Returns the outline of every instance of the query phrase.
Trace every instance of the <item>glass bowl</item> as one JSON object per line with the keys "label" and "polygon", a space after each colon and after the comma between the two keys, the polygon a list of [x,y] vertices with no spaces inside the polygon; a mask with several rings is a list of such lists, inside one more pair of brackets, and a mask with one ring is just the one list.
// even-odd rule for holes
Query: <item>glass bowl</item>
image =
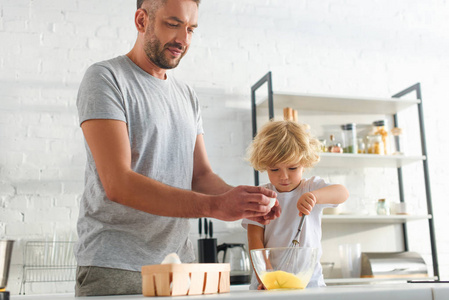
{"label": "glass bowl", "polygon": [[260,280],[268,290],[283,289],[304,289],[308,284],[313,274],[315,267],[318,262],[318,248],[296,247],[280,247],[278,248],[267,248],[251,250],[251,256],[254,268],[257,275]]}

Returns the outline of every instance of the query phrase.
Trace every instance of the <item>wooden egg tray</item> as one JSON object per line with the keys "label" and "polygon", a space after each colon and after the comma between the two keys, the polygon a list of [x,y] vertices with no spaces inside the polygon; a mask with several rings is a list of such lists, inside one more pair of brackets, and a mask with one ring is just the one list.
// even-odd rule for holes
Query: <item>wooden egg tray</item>
{"label": "wooden egg tray", "polygon": [[223,264],[217,263],[197,263],[195,264],[171,264],[149,265],[142,267],[142,291],[144,296],[169,296],[192,295],[210,294],[221,293],[226,293],[230,291],[230,263]]}

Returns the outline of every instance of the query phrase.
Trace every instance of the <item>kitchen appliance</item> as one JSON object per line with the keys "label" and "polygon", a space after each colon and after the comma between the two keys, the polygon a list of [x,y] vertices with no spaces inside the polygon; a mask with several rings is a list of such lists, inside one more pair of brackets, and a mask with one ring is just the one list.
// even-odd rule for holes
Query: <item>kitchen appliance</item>
{"label": "kitchen appliance", "polygon": [[236,243],[223,243],[217,247],[217,252],[219,257],[218,260],[223,263],[229,263],[231,268],[230,271],[230,285],[242,284],[246,284],[250,283],[250,277],[251,271],[249,257],[245,248],[244,244]]}
{"label": "kitchen appliance", "polygon": [[9,292],[4,290],[7,284],[9,273],[9,269],[10,265],[13,246],[14,241],[10,240],[1,240],[0,243],[0,296],[0,300],[9,300]]}
{"label": "kitchen appliance", "polygon": [[378,253],[374,252],[372,253],[362,253],[361,277],[368,278],[389,278],[412,277],[427,277],[428,275],[427,267],[422,257],[417,252],[396,252]]}

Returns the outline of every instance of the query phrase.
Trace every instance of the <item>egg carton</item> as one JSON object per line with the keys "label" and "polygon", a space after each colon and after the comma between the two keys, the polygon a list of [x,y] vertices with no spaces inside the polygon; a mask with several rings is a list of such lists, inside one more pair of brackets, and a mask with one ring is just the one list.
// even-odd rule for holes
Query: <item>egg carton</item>
{"label": "egg carton", "polygon": [[148,297],[155,296],[170,296],[193,295],[224,293],[230,292],[230,263],[197,263],[195,264],[171,264],[149,265],[142,267],[142,289],[143,295]]}

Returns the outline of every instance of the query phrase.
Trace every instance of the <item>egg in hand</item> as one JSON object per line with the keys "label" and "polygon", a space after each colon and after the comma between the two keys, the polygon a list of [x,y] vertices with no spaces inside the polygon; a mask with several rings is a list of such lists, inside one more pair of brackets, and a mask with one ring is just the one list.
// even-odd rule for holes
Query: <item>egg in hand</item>
{"label": "egg in hand", "polygon": [[268,205],[270,209],[275,205],[276,199],[277,198],[270,198],[269,197],[270,201],[269,205]]}

